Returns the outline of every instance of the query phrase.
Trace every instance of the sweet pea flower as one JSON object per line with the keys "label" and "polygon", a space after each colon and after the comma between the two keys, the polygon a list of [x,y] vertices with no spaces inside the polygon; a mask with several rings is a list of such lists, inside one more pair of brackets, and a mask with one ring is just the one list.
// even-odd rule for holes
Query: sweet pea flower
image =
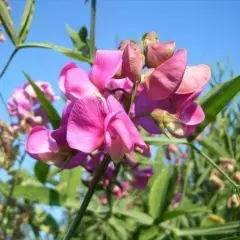
{"label": "sweet pea flower", "polygon": [[59,81],[59,87],[63,93],[69,100],[74,101],[82,97],[104,94],[105,88],[117,71],[122,62],[122,51],[108,51],[100,50],[96,52],[96,56],[91,70],[89,74],[82,69],[77,67],[74,63],[70,63],[63,68],[60,74]]}
{"label": "sweet pea flower", "polygon": [[107,97],[107,99],[97,96],[88,96],[77,100],[72,108],[67,125],[67,142],[71,148],[87,153],[90,153],[98,149],[104,149],[104,153],[109,152],[109,153],[113,160],[117,162],[121,160],[125,153],[129,153],[132,154],[135,146],[143,149],[147,149],[146,145],[143,141],[139,133],[119,102],[111,95]]}
{"label": "sweet pea flower", "polygon": [[149,100],[143,91],[138,98],[135,105],[136,120],[136,124],[140,125],[146,130],[150,133],[155,134],[163,133],[162,132],[166,128],[173,136],[178,137],[186,137],[192,134],[195,130],[197,125],[203,121],[205,116],[201,106],[194,102],[201,92],[200,91],[193,94],[183,95],[174,95],[168,99],[163,101],[157,101]]}

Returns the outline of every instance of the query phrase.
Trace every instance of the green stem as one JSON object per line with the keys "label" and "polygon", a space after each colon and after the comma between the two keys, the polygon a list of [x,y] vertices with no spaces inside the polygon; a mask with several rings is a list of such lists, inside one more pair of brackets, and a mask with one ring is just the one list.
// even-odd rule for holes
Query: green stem
{"label": "green stem", "polygon": [[131,107],[135,99],[138,86],[139,86],[140,81],[136,81],[138,82],[135,82],[133,88],[129,104],[127,107],[127,113],[129,114],[130,113]]}
{"label": "green stem", "polygon": [[20,49],[17,48],[16,47],[10,56],[7,62],[0,75],[0,78],[2,78],[9,65],[14,57],[18,51]]}
{"label": "green stem", "polygon": [[89,204],[97,186],[107,167],[111,160],[110,156],[107,153],[104,158],[102,162],[99,167],[96,171],[92,181],[88,190],[78,211],[77,215],[74,220],[65,238],[65,240],[69,240],[74,234],[80,224],[84,214]]}
{"label": "green stem", "polygon": [[92,59],[92,61],[95,57],[95,35],[96,29],[95,31],[96,27],[96,0],[92,0],[91,3],[91,25],[90,42],[90,55]]}
{"label": "green stem", "polygon": [[17,173],[20,171],[21,167],[26,155],[26,153],[25,151],[21,158],[19,162],[19,166],[16,172],[14,173],[13,178],[12,184],[8,195],[7,197],[6,204],[5,204],[3,209],[1,223],[3,227],[3,225],[5,216],[7,212],[7,207],[8,209],[9,202],[12,197],[14,190],[16,182]]}
{"label": "green stem", "polygon": [[221,173],[236,189],[239,189],[240,187],[240,185],[236,184],[221,168],[212,160],[202,151],[200,151],[197,147],[192,144],[190,144],[190,146],[206,159],[209,163]]}

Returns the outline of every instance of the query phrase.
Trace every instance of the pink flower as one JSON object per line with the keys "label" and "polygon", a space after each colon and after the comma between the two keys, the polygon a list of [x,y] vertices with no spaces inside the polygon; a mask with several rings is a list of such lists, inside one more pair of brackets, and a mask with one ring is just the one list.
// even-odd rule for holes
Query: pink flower
{"label": "pink flower", "polygon": [[153,175],[153,170],[150,166],[149,168],[141,169],[136,169],[132,170],[133,177],[133,181],[132,184],[134,188],[138,189],[142,189],[146,188],[149,178]]}
{"label": "pink flower", "polygon": [[0,42],[5,42],[6,39],[3,33],[1,31],[0,33]]}
{"label": "pink flower", "polygon": [[145,77],[143,82],[146,94],[149,99],[154,100],[162,100],[166,99],[172,95],[178,88],[181,83],[184,73],[186,66],[187,58],[187,54],[185,49],[180,49],[178,52],[156,68],[154,69],[150,69],[145,73]]}
{"label": "pink flower", "polygon": [[92,68],[89,74],[82,69],[77,67],[74,63],[70,63],[63,68],[60,74],[59,81],[59,86],[64,95],[71,101],[75,101],[81,97],[103,94],[106,86],[111,79],[115,74],[122,62],[122,51],[108,51],[98,50]]}
{"label": "pink flower", "polygon": [[145,149],[147,148],[146,144],[142,140],[141,136],[124,110],[119,102],[111,95],[106,99],[95,96],[88,96],[77,100],[72,108],[67,125],[67,141],[70,147],[86,153],[90,153],[98,149],[104,149],[105,152],[109,152],[114,161],[120,161],[126,152],[132,154],[135,146]]}
{"label": "pink flower", "polygon": [[136,123],[141,125],[144,128],[150,133],[155,134],[161,133],[161,131],[158,124],[162,124],[163,127],[168,129],[171,134],[176,137],[185,137],[191,135],[195,130],[197,125],[203,121],[205,116],[201,106],[194,102],[199,95],[200,91],[193,94],[188,94],[182,95],[176,94],[166,100],[162,101],[152,101],[147,98],[144,92],[140,94],[136,102],[135,107],[136,117],[140,116],[136,121]]}

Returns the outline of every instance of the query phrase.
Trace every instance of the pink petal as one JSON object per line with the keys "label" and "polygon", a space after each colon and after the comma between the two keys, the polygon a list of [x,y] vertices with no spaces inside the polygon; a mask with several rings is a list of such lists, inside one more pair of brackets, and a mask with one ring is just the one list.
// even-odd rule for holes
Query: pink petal
{"label": "pink petal", "polygon": [[92,83],[97,87],[99,91],[103,92],[107,83],[115,74],[120,66],[122,62],[122,52],[120,51],[114,51],[100,50],[98,51],[97,51],[96,55],[89,77]]}
{"label": "pink petal", "polygon": [[60,155],[59,157],[58,153],[59,149],[57,145],[50,136],[50,132],[46,129],[41,126],[35,126],[30,133],[27,138],[26,145],[26,150],[30,156],[34,157],[33,158],[41,160],[47,163],[53,163],[58,162],[62,160]]}
{"label": "pink petal", "polygon": [[[133,144],[145,150],[147,149],[147,146],[142,139],[141,135],[140,134],[129,117],[124,110],[119,102],[113,96],[109,96],[107,99],[107,104],[110,112],[119,111],[120,113],[116,116],[121,120],[128,132],[130,137]],[[128,137],[126,134],[125,139],[125,145],[131,149],[130,145],[128,142]]]}
{"label": "pink petal", "polygon": [[65,94],[68,99],[74,101],[80,98],[81,97],[89,96],[93,95],[98,92],[98,91],[94,85],[90,82],[88,75],[89,74],[80,68],[73,68],[75,69],[70,69],[70,70],[66,72],[65,79]]}
{"label": "pink petal", "polygon": [[77,100],[72,109],[68,120],[67,129],[67,141],[70,147],[84,152],[89,153],[99,148],[103,144],[104,138],[104,120],[108,112],[106,105],[105,99],[92,96],[81,98],[81,99]]}
{"label": "pink petal", "polygon": [[61,70],[58,82],[60,90],[63,92],[64,95],[66,91],[65,90],[65,76],[68,70],[72,69],[77,68],[76,64],[72,62],[69,63]]}
{"label": "pink petal", "polygon": [[182,94],[192,93],[199,90],[202,90],[209,80],[210,80],[211,76],[211,69],[207,65],[201,64],[200,65],[192,66],[187,66],[184,74],[183,79],[179,87],[175,93]]}
{"label": "pink petal", "polygon": [[171,42],[156,43],[152,43],[147,46],[145,54],[145,62],[148,68],[155,68],[157,67],[168,59],[173,55],[175,48],[175,42],[173,41],[169,41]]}
{"label": "pink petal", "polygon": [[182,80],[185,69],[186,68],[187,54],[185,49],[180,49],[178,52],[162,64],[155,69],[146,79],[144,83],[145,90],[147,95],[149,99],[154,100],[163,100],[167,98],[174,93],[179,86]]}
{"label": "pink petal", "polygon": [[183,123],[187,125],[196,125],[204,121],[205,115],[200,105],[194,102],[192,102],[192,103],[188,105],[182,110],[180,114],[180,118]]}

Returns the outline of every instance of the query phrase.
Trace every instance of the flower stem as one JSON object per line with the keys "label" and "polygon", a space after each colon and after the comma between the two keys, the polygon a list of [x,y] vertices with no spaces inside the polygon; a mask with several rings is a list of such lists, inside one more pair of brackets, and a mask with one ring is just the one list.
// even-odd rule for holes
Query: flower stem
{"label": "flower stem", "polygon": [[96,18],[96,0],[92,0],[91,3],[91,28],[90,32],[91,30],[90,37],[90,56],[93,61],[95,57],[95,40]]}
{"label": "flower stem", "polygon": [[88,190],[78,211],[77,215],[74,220],[70,227],[70,228],[65,238],[65,240],[69,240],[74,234],[80,224],[84,214],[89,204],[97,186],[99,182],[107,167],[111,160],[110,156],[107,153],[104,158],[99,167],[96,171],[92,181]]}

